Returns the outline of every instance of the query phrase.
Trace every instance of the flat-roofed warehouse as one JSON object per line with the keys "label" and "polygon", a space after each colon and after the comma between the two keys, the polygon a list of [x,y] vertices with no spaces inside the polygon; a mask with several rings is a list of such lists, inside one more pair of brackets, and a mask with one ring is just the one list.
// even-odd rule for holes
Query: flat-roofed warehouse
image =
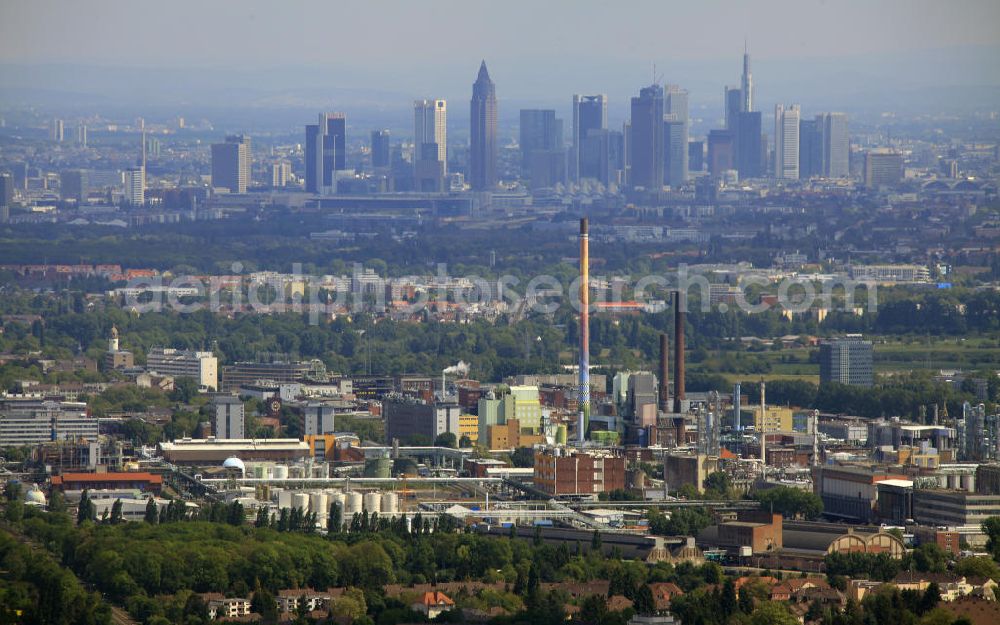
{"label": "flat-roofed warehouse", "polygon": [[226,459],[234,456],[246,461],[293,461],[305,459],[309,454],[309,445],[297,439],[229,439],[225,440],[210,438],[208,439],[179,439],[172,442],[161,442],[159,446],[164,458],[171,463],[185,465],[221,464]]}

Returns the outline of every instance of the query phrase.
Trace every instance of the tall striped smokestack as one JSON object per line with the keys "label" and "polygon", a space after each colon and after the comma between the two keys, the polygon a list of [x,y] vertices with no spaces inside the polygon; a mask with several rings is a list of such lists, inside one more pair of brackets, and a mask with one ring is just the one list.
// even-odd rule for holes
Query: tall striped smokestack
{"label": "tall striped smokestack", "polygon": [[684,349],[685,311],[686,303],[680,290],[674,292],[675,326],[674,347],[675,351],[674,366],[674,413],[682,413],[682,403],[685,398],[685,370]]}
{"label": "tall striped smokestack", "polygon": [[668,337],[666,333],[660,333],[659,378],[660,383],[659,390],[659,409],[663,412],[669,412],[669,367],[668,362],[669,358]]}
{"label": "tall striped smokestack", "polygon": [[585,440],[587,431],[589,427],[590,407],[589,366],[589,220],[585,217],[580,219],[580,271],[581,275],[580,296],[580,322],[579,403],[578,437],[581,442]]}

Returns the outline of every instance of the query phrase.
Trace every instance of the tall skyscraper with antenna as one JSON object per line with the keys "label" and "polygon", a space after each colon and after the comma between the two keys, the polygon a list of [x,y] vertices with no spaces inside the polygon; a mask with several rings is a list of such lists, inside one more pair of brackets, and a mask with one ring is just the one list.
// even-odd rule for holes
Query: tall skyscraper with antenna
{"label": "tall skyscraper with antenna", "polygon": [[498,111],[495,85],[491,79],[484,61],[483,61],[473,88],[471,107],[470,183],[473,191],[493,191],[497,182],[497,133]]}
{"label": "tall skyscraper with antenna", "polygon": [[750,58],[746,43],[743,58],[743,71],[741,81],[741,90],[742,104],[741,109],[744,113],[753,111],[753,88],[752,77],[750,69]]}

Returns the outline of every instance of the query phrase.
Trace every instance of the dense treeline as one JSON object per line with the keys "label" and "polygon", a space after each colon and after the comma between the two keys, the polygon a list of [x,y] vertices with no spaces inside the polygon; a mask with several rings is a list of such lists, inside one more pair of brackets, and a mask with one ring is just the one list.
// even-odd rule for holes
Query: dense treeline
{"label": "dense treeline", "polygon": [[[83,350],[96,357],[103,353],[111,326],[117,325],[122,335],[122,348],[134,351],[140,364],[150,346],[214,350],[224,363],[253,359],[261,353],[281,353],[325,360],[329,369],[342,372],[436,372],[460,358],[475,365],[474,375],[495,380],[513,370],[547,372],[573,361],[573,350],[579,335],[573,310],[559,310],[553,318],[533,317],[513,323],[474,322],[465,324],[374,321],[365,314],[312,325],[304,314],[245,315],[230,319],[203,311],[186,314],[154,313],[131,315],[112,306],[90,308],[65,297],[48,297],[23,293],[8,294],[0,304],[0,313],[39,314],[46,319],[28,326],[9,322],[0,338],[0,351],[19,352],[41,350],[50,355],[67,355]],[[841,331],[833,314],[822,325],[808,319],[787,320],[776,312],[753,314],[694,311],[688,314],[687,345],[692,375],[725,372],[752,374],[768,372],[774,359],[764,358],[764,349],[735,340],[744,336],[776,337],[786,335],[835,334]],[[653,367],[658,357],[658,333],[672,331],[672,311],[624,318],[591,317],[591,350],[601,367]],[[995,336],[1000,324],[1000,293],[980,292],[965,301],[966,332]],[[858,316],[865,327],[851,327],[846,330],[871,332],[896,304],[890,303],[881,307],[874,322]],[[921,301],[905,300],[897,304],[928,310],[932,296],[939,306],[946,296],[927,295]],[[914,322],[907,331],[925,333],[931,322],[907,315]],[[986,350],[981,366],[995,364]],[[960,301],[950,298],[947,306],[956,311]],[[895,334],[902,329],[890,324],[886,332]]]}
{"label": "dense treeline", "polygon": [[[825,412],[842,413],[871,418],[898,415],[918,420],[922,414],[931,415],[931,405],[947,406],[950,415],[960,415],[962,403],[967,401],[974,405],[980,402],[970,390],[957,390],[950,384],[934,381],[929,371],[882,378],[873,388],[867,388],[833,383],[822,385],[800,380],[774,380],[766,384],[766,396],[768,404],[815,408]],[[744,383],[742,387],[745,399],[748,404],[758,403],[760,399],[759,383]],[[987,381],[991,401],[1000,400],[1000,382],[995,375],[984,372],[983,376]]]}
{"label": "dense treeline", "polygon": [[[178,622],[197,623],[198,606],[189,593],[217,592],[232,596],[270,595],[287,588],[346,586],[361,589],[367,612],[375,617],[395,604],[384,596],[384,585],[470,580],[503,583],[509,592],[479,597],[516,612],[509,622],[558,622],[566,599],[539,591],[541,582],[611,580],[611,594],[623,594],[647,611],[651,601],[647,583],[669,580],[688,590],[722,578],[718,565],[648,565],[601,554],[599,538],[574,547],[544,545],[539,537],[529,540],[456,532],[457,525],[437,523],[433,532],[426,531],[430,523],[414,521],[413,531],[386,519],[352,520],[352,533],[333,532],[325,537],[312,532],[310,524],[275,521],[247,525],[232,506],[213,506],[193,518],[178,506],[171,513],[151,514],[141,523],[95,522],[85,512],[76,525],[67,514],[26,510],[18,525],[25,535],[46,547],[66,566],[145,623]],[[622,616],[606,615],[612,623]]]}

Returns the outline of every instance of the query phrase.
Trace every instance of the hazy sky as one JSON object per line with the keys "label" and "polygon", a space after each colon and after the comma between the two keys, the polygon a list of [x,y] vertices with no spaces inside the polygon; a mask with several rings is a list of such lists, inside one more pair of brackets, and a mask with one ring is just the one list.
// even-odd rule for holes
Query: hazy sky
{"label": "hazy sky", "polygon": [[389,70],[396,61],[431,63],[461,57],[484,57],[501,62],[575,53],[644,63],[729,56],[749,37],[755,57],[832,56],[901,51],[961,45],[995,45],[1000,43],[1000,3],[995,0],[872,0],[662,1],[515,0],[484,2],[464,0],[361,1],[229,0],[61,0],[4,0],[0,8],[0,58],[4,62],[63,62],[169,66],[306,63],[339,65],[347,63]]}
{"label": "hazy sky", "polygon": [[[848,91],[935,86],[946,84],[1000,85],[1000,0],[858,0],[664,1],[517,0],[309,1],[284,0],[0,0],[0,88],[85,91],[87,81],[71,72],[56,78],[42,72],[25,71],[23,65],[64,64],[185,70],[172,76],[178,90],[203,94],[207,86],[271,90],[272,99],[303,88],[380,89],[397,95],[466,98],[481,57],[487,60],[502,100],[567,99],[567,92],[607,92],[620,101],[651,80],[654,62],[660,78],[690,87],[693,101],[721,98],[722,85],[737,82],[744,39],[749,39],[760,102],[797,98],[796,90],[825,89],[823,97]],[[105,84],[88,76],[91,85]],[[200,74],[201,82],[185,81]]]}

